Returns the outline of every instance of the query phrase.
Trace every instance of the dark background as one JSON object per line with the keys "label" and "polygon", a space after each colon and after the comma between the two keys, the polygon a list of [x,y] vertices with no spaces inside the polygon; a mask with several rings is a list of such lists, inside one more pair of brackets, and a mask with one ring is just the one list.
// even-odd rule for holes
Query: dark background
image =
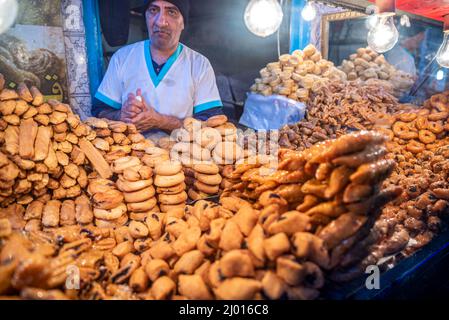
{"label": "dark background", "polygon": [[[201,53],[209,59],[216,73],[217,83],[225,108],[225,113],[233,119],[239,118],[239,109],[235,113],[234,102],[244,102],[246,93],[259,75],[259,70],[264,67],[267,63],[278,60],[277,33],[265,38],[258,37],[248,30],[244,22],[244,13],[249,0],[192,0],[189,22],[181,37],[181,42],[192,49]],[[119,35],[123,39],[123,30],[130,29],[123,45],[134,43],[148,38],[144,18],[131,8],[140,5],[141,1],[115,1],[100,0],[100,8],[103,37],[103,46],[105,62],[105,68],[113,53],[122,46],[110,46]],[[291,0],[283,0],[284,19],[279,31],[280,47],[281,54],[289,52],[290,36],[290,16]],[[122,9],[127,7],[128,11]]]}

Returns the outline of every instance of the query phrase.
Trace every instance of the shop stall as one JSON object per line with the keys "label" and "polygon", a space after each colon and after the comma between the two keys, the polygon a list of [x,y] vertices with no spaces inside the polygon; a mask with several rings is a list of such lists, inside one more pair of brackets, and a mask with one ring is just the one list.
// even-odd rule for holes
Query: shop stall
{"label": "shop stall", "polygon": [[441,276],[449,264],[449,92],[448,87],[449,49],[449,6],[442,1],[356,0],[307,1],[303,0],[199,1],[6,0],[0,5],[0,38],[0,298],[39,299],[224,300],[405,299],[444,294],[449,286]]}

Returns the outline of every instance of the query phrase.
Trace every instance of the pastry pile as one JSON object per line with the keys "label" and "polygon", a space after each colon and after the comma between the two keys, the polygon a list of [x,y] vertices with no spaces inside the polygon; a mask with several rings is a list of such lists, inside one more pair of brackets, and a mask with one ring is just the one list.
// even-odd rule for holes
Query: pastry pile
{"label": "pastry pile", "polygon": [[347,79],[351,81],[360,79],[362,81],[391,88],[392,92],[398,97],[399,97],[408,92],[414,83],[413,76],[397,69],[389,63],[386,60],[384,56],[368,48],[359,48],[356,53],[350,55],[348,60],[343,60],[342,63],[338,68],[347,74]]}
{"label": "pastry pile", "polygon": [[315,90],[315,87],[321,83],[325,83],[329,81],[345,81],[347,77],[345,73],[335,67],[333,63],[327,60],[323,59],[321,53],[312,45],[308,45],[302,50],[297,50],[291,54],[285,54],[279,57],[279,61],[268,63],[266,67],[260,70],[260,78],[255,79],[255,84],[251,86],[250,91],[267,96],[273,94],[282,95],[294,100],[304,102],[308,100],[311,92]]}
{"label": "pastry pile", "polygon": [[181,162],[177,161],[165,161],[155,165],[155,178],[154,183],[157,188],[156,192],[158,201],[159,201],[161,212],[167,212],[176,208],[184,209],[187,198],[185,178]]}

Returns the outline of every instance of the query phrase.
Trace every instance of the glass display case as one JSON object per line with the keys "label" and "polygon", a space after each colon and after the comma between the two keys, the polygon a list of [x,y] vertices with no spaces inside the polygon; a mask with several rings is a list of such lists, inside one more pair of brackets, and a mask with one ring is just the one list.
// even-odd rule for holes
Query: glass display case
{"label": "glass display case", "polygon": [[[395,23],[398,27],[399,35],[399,40],[392,50],[384,53],[386,60],[397,69],[410,74],[414,82],[409,91],[405,90],[400,96],[401,101],[419,104],[435,93],[445,91],[448,86],[448,73],[446,69],[439,66],[435,58],[437,51],[443,40],[442,25],[439,21],[415,17],[404,18],[398,14],[395,18]],[[351,54],[355,53],[360,48],[367,47],[367,36],[374,18],[363,13],[352,11],[347,11],[342,13],[329,14],[322,17],[322,36],[321,41],[323,56],[340,66],[344,60],[348,60]]]}

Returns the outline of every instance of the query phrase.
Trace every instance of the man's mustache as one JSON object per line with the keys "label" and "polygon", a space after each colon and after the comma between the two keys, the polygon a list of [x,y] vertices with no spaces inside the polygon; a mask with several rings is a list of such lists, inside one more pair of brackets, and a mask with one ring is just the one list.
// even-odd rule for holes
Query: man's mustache
{"label": "man's mustache", "polygon": [[157,28],[153,29],[153,32],[156,33],[165,33],[171,35],[171,30],[162,28]]}

